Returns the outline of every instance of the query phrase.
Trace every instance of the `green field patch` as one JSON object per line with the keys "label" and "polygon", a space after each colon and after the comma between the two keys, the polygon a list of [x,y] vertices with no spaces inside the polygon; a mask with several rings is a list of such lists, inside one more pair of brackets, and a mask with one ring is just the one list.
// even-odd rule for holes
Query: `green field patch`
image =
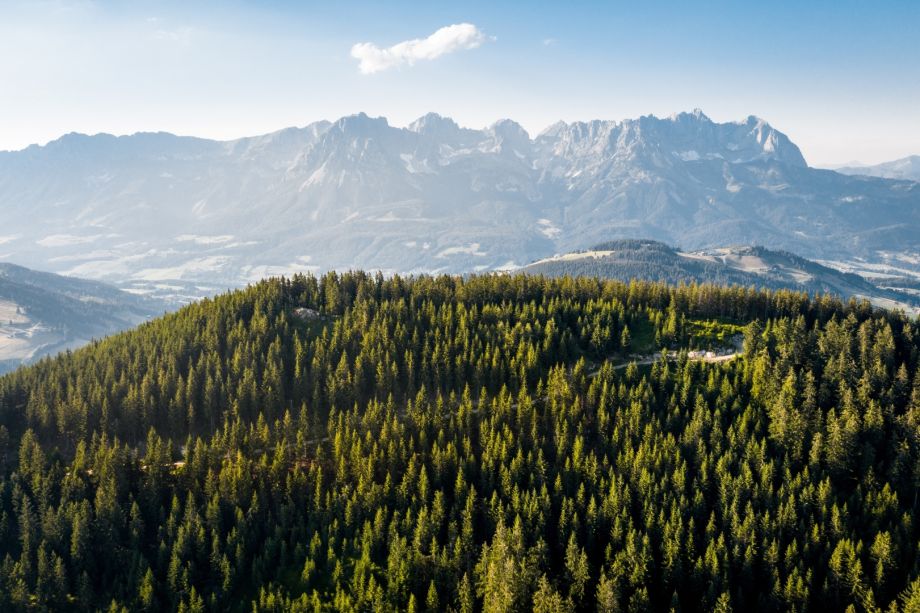
{"label": "green field patch", "polygon": [[744,333],[744,326],[726,320],[710,319],[688,319],[686,323],[691,348],[698,349],[715,349],[733,346],[736,338]]}

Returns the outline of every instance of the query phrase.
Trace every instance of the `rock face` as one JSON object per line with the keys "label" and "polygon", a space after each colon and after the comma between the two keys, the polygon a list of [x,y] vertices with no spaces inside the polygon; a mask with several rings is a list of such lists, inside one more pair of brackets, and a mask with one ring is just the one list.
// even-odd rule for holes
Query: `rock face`
{"label": "rock face", "polygon": [[0,255],[30,266],[97,279],[177,297],[201,295],[273,274],[359,267],[394,272],[458,272],[506,269],[613,238],[644,237],[696,249],[732,244],[762,244],[825,260],[870,262],[903,258],[903,266],[916,269],[920,250],[920,183],[840,174],[808,167],[799,149],[783,134],[755,116],[736,123],[715,123],[698,110],[665,118],[559,123],[532,138],[514,121],[502,120],[483,130],[463,129],[450,119],[430,113],[403,129],[363,114],[226,143],[157,133],[122,137],[69,135],[44,146],[0,154]]}

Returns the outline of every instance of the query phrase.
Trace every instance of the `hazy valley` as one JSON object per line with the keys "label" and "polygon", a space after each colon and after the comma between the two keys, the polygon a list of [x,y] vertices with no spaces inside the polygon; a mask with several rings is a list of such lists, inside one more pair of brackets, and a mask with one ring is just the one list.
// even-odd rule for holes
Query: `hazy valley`
{"label": "hazy valley", "polygon": [[34,271],[10,264],[0,263],[0,373],[63,350],[76,348],[89,342],[129,328],[163,313],[167,307],[158,301],[130,294],[106,284]]}

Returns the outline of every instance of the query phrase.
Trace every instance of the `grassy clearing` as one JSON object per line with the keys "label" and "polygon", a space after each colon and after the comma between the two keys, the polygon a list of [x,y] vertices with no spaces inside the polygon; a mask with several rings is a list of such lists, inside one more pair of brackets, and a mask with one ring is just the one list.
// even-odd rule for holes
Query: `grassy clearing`
{"label": "grassy clearing", "polygon": [[699,349],[715,349],[732,346],[736,336],[743,334],[744,326],[728,321],[722,320],[692,319],[687,321],[687,331],[689,335],[691,347]]}

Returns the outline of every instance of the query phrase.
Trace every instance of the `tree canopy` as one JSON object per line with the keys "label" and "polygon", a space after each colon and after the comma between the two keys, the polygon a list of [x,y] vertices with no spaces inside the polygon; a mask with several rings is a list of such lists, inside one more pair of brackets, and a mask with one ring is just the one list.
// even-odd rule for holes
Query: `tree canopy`
{"label": "tree canopy", "polygon": [[[920,530],[916,521],[920,478],[920,332],[917,321],[858,302],[779,291],[513,276],[386,278],[358,272],[272,280],[201,302],[132,330],[0,377],[0,610],[30,609],[227,611],[524,611],[742,611],[916,611],[920,600]],[[724,339],[726,329],[745,338],[737,358],[712,364],[690,358],[687,348]],[[666,350],[652,364],[622,366],[636,353]]]}

